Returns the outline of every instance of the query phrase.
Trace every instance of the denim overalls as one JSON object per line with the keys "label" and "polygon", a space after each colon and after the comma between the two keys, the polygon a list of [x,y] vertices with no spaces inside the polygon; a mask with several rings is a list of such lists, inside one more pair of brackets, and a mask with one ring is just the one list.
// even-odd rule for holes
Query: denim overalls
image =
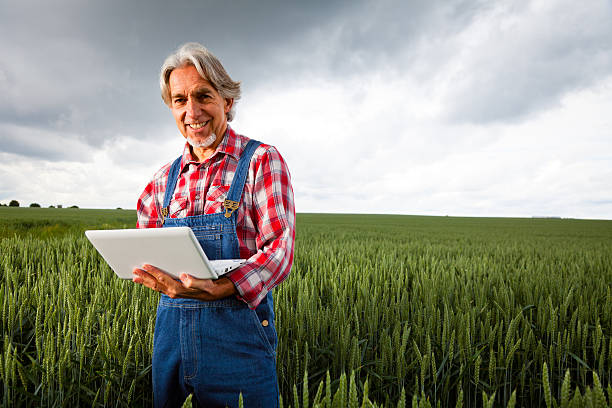
{"label": "denim overalls", "polygon": [[[254,311],[233,296],[214,301],[202,301],[191,299],[174,299],[162,294],[158,307],[154,339],[153,362],[153,380],[155,407],[181,406],[188,394],[193,393],[193,405],[208,407],[238,407],[239,393],[243,393],[244,407],[278,407],[278,385],[275,359],[276,355],[277,337],[275,329],[272,296],[270,292]],[[250,139],[241,156],[225,204],[225,213],[220,213],[165,219],[162,227],[190,226],[209,259],[239,259],[239,244],[236,232],[236,211],[240,202],[252,154],[261,143]],[[165,218],[181,170],[181,156],[171,164],[162,212]]]}

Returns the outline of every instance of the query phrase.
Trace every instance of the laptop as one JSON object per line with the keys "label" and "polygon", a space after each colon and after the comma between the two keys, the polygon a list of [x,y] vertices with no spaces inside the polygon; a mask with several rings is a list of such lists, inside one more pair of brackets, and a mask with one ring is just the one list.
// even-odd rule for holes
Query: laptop
{"label": "laptop", "polygon": [[133,279],[133,268],[139,268],[146,264],[153,265],[167,273],[177,280],[182,272],[201,279],[216,279],[245,263],[246,259],[235,259],[210,261],[205,254],[190,227],[172,227],[165,228],[98,230],[88,230],[84,232],[86,236],[114,272],[122,279]]}

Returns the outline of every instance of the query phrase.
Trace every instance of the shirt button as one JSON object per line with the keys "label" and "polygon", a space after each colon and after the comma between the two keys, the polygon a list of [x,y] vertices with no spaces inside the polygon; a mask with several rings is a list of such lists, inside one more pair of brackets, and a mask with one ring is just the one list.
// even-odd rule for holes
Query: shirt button
{"label": "shirt button", "polygon": [[264,320],[261,322],[262,326],[267,327],[269,324],[268,320]]}

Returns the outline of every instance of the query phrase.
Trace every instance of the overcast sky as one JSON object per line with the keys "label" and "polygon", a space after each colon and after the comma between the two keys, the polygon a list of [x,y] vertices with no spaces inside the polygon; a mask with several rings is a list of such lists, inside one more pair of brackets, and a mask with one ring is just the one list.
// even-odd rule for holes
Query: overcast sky
{"label": "overcast sky", "polygon": [[471,216],[551,216],[612,219],[612,2],[607,0],[505,1],[302,1],[98,1],[0,0],[0,203],[16,199],[24,206],[34,203],[91,208],[135,208],[137,197],[156,170],[182,153],[184,141],[159,95],[158,72],[165,57],[184,42],[199,41],[217,55],[233,78],[242,81],[243,92],[232,127],[240,133],[276,146],[289,164],[298,212],[383,213]]}

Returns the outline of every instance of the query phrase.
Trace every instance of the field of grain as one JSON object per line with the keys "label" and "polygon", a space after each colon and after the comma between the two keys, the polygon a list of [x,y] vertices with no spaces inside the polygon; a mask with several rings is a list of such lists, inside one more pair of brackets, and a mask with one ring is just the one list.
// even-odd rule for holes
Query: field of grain
{"label": "field of grain", "polygon": [[[283,407],[514,406],[607,407],[612,399],[612,221],[544,219],[512,219],[360,215],[298,214],[295,261],[291,276],[274,293],[279,338],[278,367]],[[130,228],[135,224],[135,212],[126,210],[22,209],[1,207],[0,212],[0,402],[5,406],[151,406],[150,362],[157,295],[127,281],[118,280],[81,233],[88,228]]]}

